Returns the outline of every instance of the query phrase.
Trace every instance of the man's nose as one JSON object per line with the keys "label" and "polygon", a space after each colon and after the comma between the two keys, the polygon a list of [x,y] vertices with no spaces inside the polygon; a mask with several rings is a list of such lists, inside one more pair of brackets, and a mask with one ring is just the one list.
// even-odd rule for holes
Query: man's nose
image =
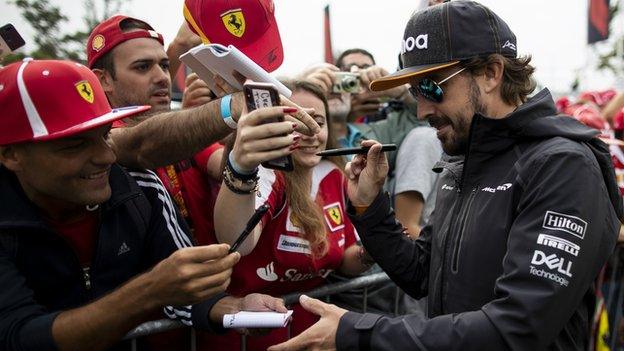
{"label": "man's nose", "polygon": [[418,97],[417,108],[417,118],[420,120],[425,120],[427,116],[431,115],[435,115],[437,111],[437,107],[436,104],[426,99],[421,96]]}

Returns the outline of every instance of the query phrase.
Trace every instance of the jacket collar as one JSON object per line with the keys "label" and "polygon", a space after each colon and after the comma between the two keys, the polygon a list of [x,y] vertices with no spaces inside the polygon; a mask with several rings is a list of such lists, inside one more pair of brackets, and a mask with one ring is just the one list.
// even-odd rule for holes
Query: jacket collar
{"label": "jacket collar", "polygon": [[[42,228],[46,226],[35,204],[28,199],[20,185],[15,175],[4,167],[0,166],[0,195],[1,193],[4,201],[0,201],[0,229],[18,228],[27,226],[32,227],[38,227]],[[104,212],[109,211],[127,200],[136,196],[140,193],[140,189],[136,183],[132,179],[119,165],[114,164],[111,168],[109,179],[112,192],[110,199],[105,202],[101,207]]]}

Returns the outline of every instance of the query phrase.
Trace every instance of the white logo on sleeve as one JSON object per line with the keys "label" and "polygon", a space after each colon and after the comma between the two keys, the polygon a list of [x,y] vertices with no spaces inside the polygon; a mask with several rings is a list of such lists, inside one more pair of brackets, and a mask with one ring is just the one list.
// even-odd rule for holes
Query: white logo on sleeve
{"label": "white logo on sleeve", "polygon": [[262,279],[266,281],[272,282],[277,280],[279,278],[278,277],[274,270],[274,262],[270,262],[266,267],[261,267],[256,270],[258,276]]}
{"label": "white logo on sleeve", "polygon": [[555,254],[547,255],[543,252],[539,250],[535,250],[531,262],[532,265],[538,266],[545,265],[548,269],[552,270],[556,269],[557,272],[565,275],[572,278],[571,267],[572,269],[572,261],[567,261],[563,258],[559,257]]}
{"label": "white logo on sleeve", "polygon": [[123,242],[118,251],[118,256],[119,256],[126,253],[130,251],[130,249],[126,242]]}
{"label": "white logo on sleeve", "polygon": [[554,236],[543,234],[539,234],[537,239],[537,243],[548,247],[552,247],[565,252],[572,254],[573,256],[577,256],[580,250],[580,246],[573,243],[567,240],[559,238]]}
{"label": "white logo on sleeve", "polygon": [[505,183],[505,184],[494,187],[485,187],[480,190],[482,191],[491,193],[495,193],[498,191],[505,191],[511,188],[512,187],[512,183]]}
{"label": "white logo on sleeve", "polygon": [[578,217],[560,213],[552,211],[547,211],[544,217],[543,228],[548,229],[561,231],[566,232],[573,235],[583,239],[586,231],[587,226],[587,222],[582,219]]}

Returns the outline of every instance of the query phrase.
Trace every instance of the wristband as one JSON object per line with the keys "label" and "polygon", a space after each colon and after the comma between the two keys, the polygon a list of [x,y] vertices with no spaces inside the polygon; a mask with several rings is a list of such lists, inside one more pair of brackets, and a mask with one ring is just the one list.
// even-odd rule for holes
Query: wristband
{"label": "wristband", "polygon": [[227,94],[229,95],[226,95],[221,98],[220,109],[221,115],[223,119],[223,120],[228,127],[232,129],[236,129],[237,125],[236,121],[234,121],[231,115],[231,106],[232,94]]}
{"label": "wristband", "polygon": [[237,164],[233,158],[233,155],[231,151],[228,156],[227,163],[231,170],[233,174],[233,175],[240,179],[249,179],[257,177],[258,169],[257,166],[254,170],[248,171],[243,171],[239,165]]}

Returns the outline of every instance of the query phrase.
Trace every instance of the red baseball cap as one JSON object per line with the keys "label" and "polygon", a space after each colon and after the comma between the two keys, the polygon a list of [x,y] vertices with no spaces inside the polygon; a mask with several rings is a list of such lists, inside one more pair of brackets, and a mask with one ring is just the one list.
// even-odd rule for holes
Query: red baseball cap
{"label": "red baseball cap", "polygon": [[112,110],[97,77],[90,69],[83,65],[69,61],[51,60],[37,60],[27,59],[22,62],[17,62],[0,69],[0,105],[2,109],[0,116],[0,146],[27,141],[42,141],[66,137],[86,131],[149,109],[151,106],[136,106]]}
{"label": "red baseball cap", "polygon": [[204,43],[216,43],[227,46],[232,45],[244,53],[255,62],[269,72],[276,70],[283,61],[283,49],[278,27],[274,15],[274,5],[272,0],[185,0],[183,13],[186,20],[192,30],[199,35]]}
{"label": "red baseball cap", "polygon": [[[139,38],[152,38],[158,40],[164,46],[163,36],[155,31],[148,23],[138,19],[121,15],[115,15],[97,25],[93,30],[89,36],[86,49],[87,51],[87,60],[89,68],[93,68],[93,65],[98,59],[118,45],[128,40]],[[135,21],[144,25],[147,29],[134,29],[124,32],[121,25],[123,21]]]}

